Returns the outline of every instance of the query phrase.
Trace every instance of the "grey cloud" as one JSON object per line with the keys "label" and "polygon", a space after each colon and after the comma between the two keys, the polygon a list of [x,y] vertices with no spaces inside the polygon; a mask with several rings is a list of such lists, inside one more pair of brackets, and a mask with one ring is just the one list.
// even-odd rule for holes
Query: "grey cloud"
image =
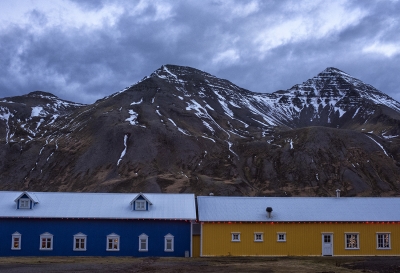
{"label": "grey cloud", "polygon": [[30,20],[31,21],[36,24],[40,26],[43,26],[47,24],[48,20],[47,16],[41,12],[35,9],[36,10],[31,11],[28,15]]}
{"label": "grey cloud", "polygon": [[69,0],[69,1],[74,3],[82,8],[82,9],[87,10],[98,10],[103,8],[105,4],[105,2],[109,2],[108,1],[96,0]]}
{"label": "grey cloud", "polygon": [[[399,23],[396,15],[400,13],[399,3],[372,4],[368,1],[350,1],[351,8],[360,8],[368,10],[368,15],[359,22],[326,37],[290,41],[270,50],[261,59],[254,43],[254,34],[260,31],[258,22],[263,18],[273,18],[278,13],[280,20],[285,21],[290,14],[283,13],[292,2],[288,1],[259,2],[259,10],[245,17],[232,14],[235,2],[230,2],[233,7],[217,1],[201,2],[182,1],[172,2],[173,8],[171,17],[154,20],[157,10],[151,5],[132,17],[128,9],[117,19],[114,25],[105,25],[100,30],[86,27],[74,28],[45,27],[42,33],[34,33],[27,27],[12,27],[0,33],[2,44],[0,48],[0,83],[1,97],[27,93],[37,89],[51,92],[65,99],[88,103],[117,91],[139,80],[165,63],[192,66],[229,80],[242,87],[257,92],[273,92],[279,89],[286,89],[297,83],[301,83],[329,66],[334,66],[374,86],[395,98],[400,99],[399,91],[400,81],[397,76],[400,67],[399,54],[389,58],[381,55],[361,52],[366,42],[382,41],[399,44]],[[219,53],[230,49],[235,50],[239,57],[239,61],[224,63],[212,63],[213,58]],[[72,1],[84,10],[99,10],[107,7],[110,1]],[[30,14],[32,23],[37,25],[46,24],[46,15],[33,10]],[[389,28],[386,22],[393,22]]]}

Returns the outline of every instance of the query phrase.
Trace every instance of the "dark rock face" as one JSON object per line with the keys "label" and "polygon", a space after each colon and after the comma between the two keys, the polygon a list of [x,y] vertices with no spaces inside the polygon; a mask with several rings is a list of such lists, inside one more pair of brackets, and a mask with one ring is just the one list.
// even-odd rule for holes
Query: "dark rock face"
{"label": "dark rock face", "polygon": [[83,105],[64,101],[49,93],[37,91],[24,96],[0,99],[0,189],[7,190],[123,192],[192,192],[199,194],[282,196],[334,196],[337,188],[341,189],[343,195],[394,196],[400,193],[400,103],[372,87],[335,68],[328,68],[315,77],[291,88],[270,94],[253,93],[202,71],[187,67],[165,65],[131,87],[89,105]]}

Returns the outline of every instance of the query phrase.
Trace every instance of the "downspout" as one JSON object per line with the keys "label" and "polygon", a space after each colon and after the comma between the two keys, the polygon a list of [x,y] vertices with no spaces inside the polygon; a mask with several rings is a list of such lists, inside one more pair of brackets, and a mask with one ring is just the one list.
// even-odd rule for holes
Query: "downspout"
{"label": "downspout", "polygon": [[192,243],[193,239],[193,221],[192,219],[190,226],[191,227],[190,232],[190,257],[193,257],[193,241]]}
{"label": "downspout", "polygon": [[200,222],[200,257],[204,257],[202,255],[203,243],[203,239],[202,241],[203,237],[203,222]]}

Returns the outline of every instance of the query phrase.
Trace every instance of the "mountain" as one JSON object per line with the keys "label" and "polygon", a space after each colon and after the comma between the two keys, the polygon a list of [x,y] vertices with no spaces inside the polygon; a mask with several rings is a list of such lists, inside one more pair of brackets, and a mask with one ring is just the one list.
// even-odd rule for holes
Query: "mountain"
{"label": "mountain", "polygon": [[228,81],[190,67],[164,65],[134,85],[89,105],[85,105],[64,101],[49,93],[37,91],[24,96],[0,99],[0,188],[5,190],[65,191],[118,192],[192,192],[199,194],[262,196],[334,196],[338,187],[344,196],[366,195],[371,196],[398,196],[400,188],[400,103],[371,86],[335,68],[327,68],[315,77],[295,86],[269,94],[251,92]]}

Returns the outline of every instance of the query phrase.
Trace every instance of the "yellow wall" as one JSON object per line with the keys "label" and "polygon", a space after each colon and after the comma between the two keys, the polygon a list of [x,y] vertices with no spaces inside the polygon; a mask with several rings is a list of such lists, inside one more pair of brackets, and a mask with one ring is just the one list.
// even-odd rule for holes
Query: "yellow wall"
{"label": "yellow wall", "polygon": [[[322,233],[333,233],[333,255],[400,255],[400,224],[398,223],[331,223],[220,223],[202,223],[202,228],[201,247],[202,251],[201,256],[222,256],[231,255],[235,256],[248,255],[322,255]],[[391,233],[391,249],[386,250],[377,249],[376,236],[377,232]],[[359,233],[359,250],[351,250],[345,249],[345,232]],[[231,242],[231,232],[240,232],[241,242]],[[263,242],[254,242],[254,232],[263,232]],[[277,232],[286,232],[286,242],[277,242]]]}
{"label": "yellow wall", "polygon": [[200,257],[200,235],[193,235],[192,238],[192,257]]}

